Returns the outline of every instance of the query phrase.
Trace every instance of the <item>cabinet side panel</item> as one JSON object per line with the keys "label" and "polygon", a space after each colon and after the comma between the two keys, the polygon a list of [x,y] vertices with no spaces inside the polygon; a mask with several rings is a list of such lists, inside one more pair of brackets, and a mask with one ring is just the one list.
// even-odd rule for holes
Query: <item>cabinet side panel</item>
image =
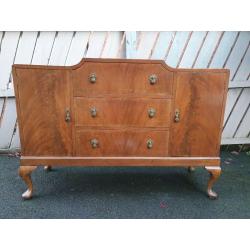
{"label": "cabinet side panel", "polygon": [[226,88],[228,84],[228,74],[225,72],[202,72],[186,72],[177,72],[176,79],[176,88],[174,110],[180,110],[180,122],[175,122],[173,121],[170,134],[170,152],[171,156],[219,156],[219,149],[221,134],[221,122],[223,118]]}
{"label": "cabinet side panel", "polygon": [[67,70],[59,69],[34,69],[26,67],[28,68],[14,68],[15,74],[15,88],[18,95],[19,116],[18,121],[21,133],[22,154],[29,156],[68,156],[72,155],[72,146],[71,123],[65,122],[65,110],[70,108],[70,98],[71,94],[70,90],[69,73]]}

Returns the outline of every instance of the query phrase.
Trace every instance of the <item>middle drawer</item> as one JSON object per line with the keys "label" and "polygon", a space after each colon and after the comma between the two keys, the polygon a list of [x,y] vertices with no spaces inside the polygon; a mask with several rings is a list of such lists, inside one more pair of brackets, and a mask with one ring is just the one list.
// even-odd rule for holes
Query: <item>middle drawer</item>
{"label": "middle drawer", "polygon": [[170,122],[171,104],[171,99],[165,99],[123,98],[93,98],[75,97],[74,100],[75,122],[75,126],[81,126],[122,127],[134,126],[139,127],[169,127]]}

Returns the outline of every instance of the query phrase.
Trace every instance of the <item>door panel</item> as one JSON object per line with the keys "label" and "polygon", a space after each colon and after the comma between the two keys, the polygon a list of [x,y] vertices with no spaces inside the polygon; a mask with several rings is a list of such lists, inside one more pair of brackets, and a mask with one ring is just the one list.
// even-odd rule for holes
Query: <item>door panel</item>
{"label": "door panel", "polygon": [[174,111],[178,109],[180,112],[180,122],[174,122],[174,118],[173,116],[170,138],[170,156],[219,156],[219,149],[221,133],[221,128],[224,110],[224,98],[227,85],[228,75],[225,73],[211,73],[205,72],[199,73],[185,72],[177,73],[176,84],[176,89]]}
{"label": "door panel", "polygon": [[20,113],[19,114],[20,123],[19,124],[21,136],[22,154],[28,156],[68,156],[72,155],[72,141],[71,122],[65,122],[65,110],[70,107],[70,92],[69,75],[67,71],[56,69],[52,70],[42,69],[38,69],[15,68],[16,74],[14,79],[18,96],[17,95]]}

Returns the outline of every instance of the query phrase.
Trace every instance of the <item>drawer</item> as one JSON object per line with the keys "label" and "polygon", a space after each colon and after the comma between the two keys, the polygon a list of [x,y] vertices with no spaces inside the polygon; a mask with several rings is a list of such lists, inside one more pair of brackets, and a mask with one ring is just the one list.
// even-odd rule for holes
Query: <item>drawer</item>
{"label": "drawer", "polygon": [[132,98],[92,98],[74,97],[75,123],[76,126],[115,126],[120,127],[118,126],[156,127],[168,127],[170,123],[171,99],[154,99]]}
{"label": "drawer", "polygon": [[[122,62],[116,63],[85,62],[81,68],[75,69],[72,75],[73,81],[73,92],[74,96],[95,96],[112,95],[131,94],[144,96],[147,95],[155,95],[171,97],[172,96],[173,74],[172,72],[167,70],[160,64],[127,63]],[[149,77],[154,75],[156,80],[150,83]]]}
{"label": "drawer", "polygon": [[168,130],[144,129],[126,129],[120,130],[112,129],[114,130],[103,129],[93,130],[87,129],[81,129],[76,131],[76,141],[75,150],[76,156],[141,156],[168,156],[168,139],[169,135]]}

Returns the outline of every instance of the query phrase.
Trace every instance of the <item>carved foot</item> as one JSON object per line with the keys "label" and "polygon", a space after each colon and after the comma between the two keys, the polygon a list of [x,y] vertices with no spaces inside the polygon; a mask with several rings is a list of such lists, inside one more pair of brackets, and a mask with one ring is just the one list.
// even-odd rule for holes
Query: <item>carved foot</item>
{"label": "carved foot", "polygon": [[49,171],[51,171],[52,170],[52,166],[50,165],[46,165],[48,166],[44,166],[44,170]]}
{"label": "carved foot", "polygon": [[221,168],[218,166],[205,166],[205,168],[210,174],[210,178],[208,182],[207,193],[209,198],[212,199],[217,199],[218,196],[217,193],[212,190],[212,187],[215,182],[216,182],[219,177],[221,173]]}
{"label": "carved foot", "polygon": [[24,181],[28,187],[28,188],[22,195],[23,198],[26,199],[31,199],[32,197],[33,190],[33,186],[31,178],[31,173],[38,167],[36,166],[20,166],[19,169],[19,175]]}
{"label": "carved foot", "polygon": [[190,173],[195,171],[195,167],[189,166],[188,168],[188,172],[190,172]]}

